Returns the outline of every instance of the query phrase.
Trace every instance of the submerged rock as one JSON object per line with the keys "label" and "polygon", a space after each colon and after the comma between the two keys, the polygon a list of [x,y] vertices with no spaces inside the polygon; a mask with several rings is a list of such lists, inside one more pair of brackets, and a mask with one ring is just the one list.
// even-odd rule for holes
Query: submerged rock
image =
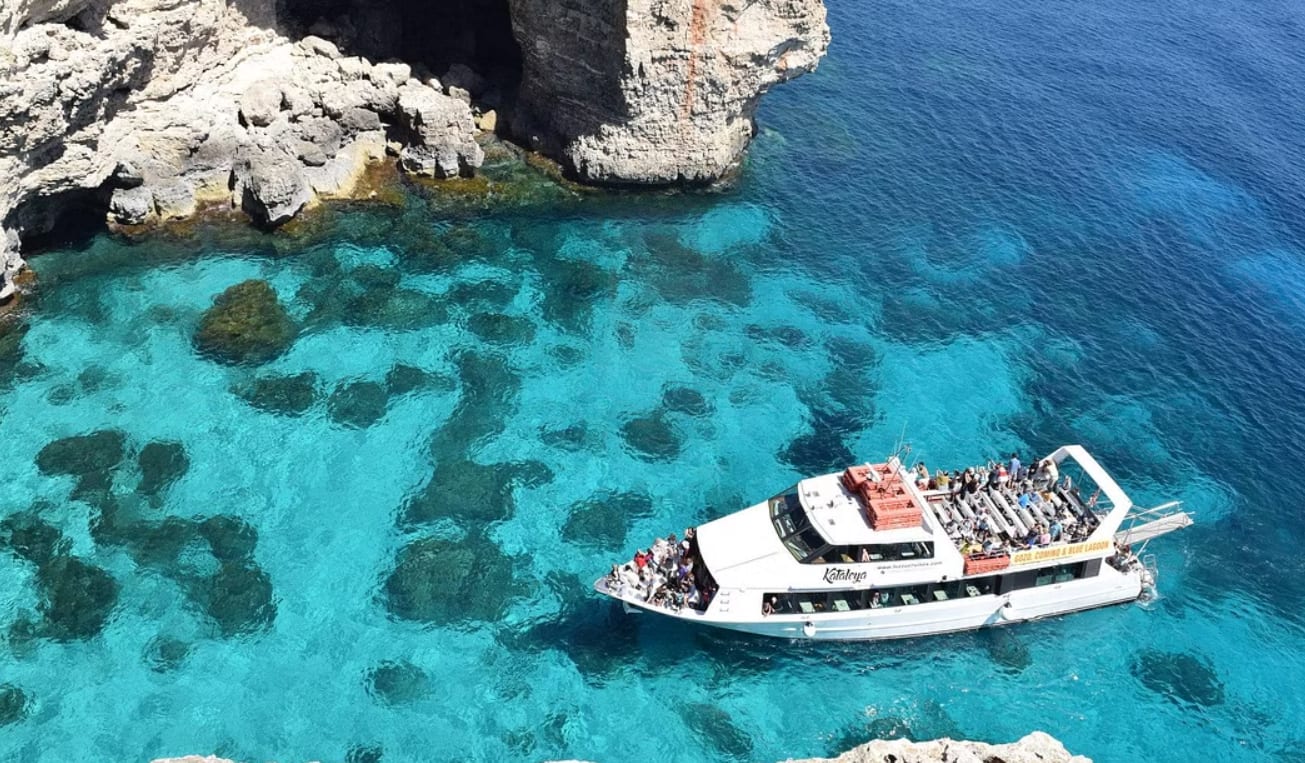
{"label": "submerged rock", "polygon": [[23,720],[27,713],[28,700],[24,691],[18,687],[11,684],[0,684],[0,726],[9,725]]}
{"label": "submerged rock", "polygon": [[423,669],[406,660],[385,661],[372,669],[367,678],[369,692],[380,701],[389,705],[397,705],[411,703],[428,695],[431,688],[430,678]]}
{"label": "submerged rock", "polygon": [[110,470],[121,463],[125,454],[126,435],[117,430],[101,430],[92,433],[67,437],[50,442],[38,452],[36,463],[41,472],[48,475],[62,475],[81,476]]}
{"label": "submerged rock", "polygon": [[535,333],[534,324],[524,317],[506,315],[498,313],[479,313],[468,318],[468,329],[483,341],[507,345],[525,345],[533,341]]}
{"label": "submerged rock", "polygon": [[507,603],[517,592],[511,561],[493,542],[479,535],[472,535],[461,541],[427,538],[411,542],[399,552],[395,567],[384,583],[385,603],[390,612],[399,618],[439,624],[470,620],[494,621],[500,617]]}
{"label": "submerged rock", "polygon": [[189,460],[182,442],[157,441],[146,444],[139,453],[138,460],[142,475],[137,491],[146,495],[156,495],[168,487],[187,472],[189,465]]}
{"label": "submerged rock", "polygon": [[223,562],[214,575],[196,582],[192,587],[192,597],[215,623],[223,636],[230,637],[255,631],[269,626],[276,616],[271,583],[266,573],[254,563],[246,561]]}
{"label": "submerged rock", "polygon": [[449,377],[414,366],[403,364],[397,364],[387,372],[385,386],[390,396],[395,397],[427,389],[444,392],[449,392],[456,388],[456,383]]}
{"label": "submerged rock", "polygon": [[345,763],[381,763],[384,759],[383,748],[378,745],[354,745],[348,751],[345,759]]}
{"label": "submerged rock", "polygon": [[191,645],[181,640],[165,636],[161,636],[152,640],[146,647],[145,658],[151,670],[160,673],[170,672],[180,667],[190,653]]}
{"label": "submerged rock", "polygon": [[680,386],[670,386],[664,390],[662,398],[662,406],[667,410],[697,417],[708,415],[712,410],[712,406],[701,393],[692,388]]}
{"label": "submerged rock", "polygon": [[342,384],[333,391],[327,401],[328,413],[333,421],[347,427],[361,429],[369,427],[384,417],[389,401],[389,394],[384,386],[374,381],[355,381]]}
{"label": "submerged rock", "polygon": [[222,562],[234,562],[252,560],[258,538],[256,529],[241,519],[225,515],[216,515],[199,522],[198,532],[208,543],[214,558]]}
{"label": "submerged rock", "polygon": [[651,514],[652,502],[646,494],[629,492],[600,492],[575,506],[563,528],[563,538],[567,541],[609,550],[618,550],[624,547],[631,520]]}
{"label": "submerged rock", "polygon": [[737,725],[728,713],[713,704],[698,702],[678,703],[676,709],[685,722],[695,733],[700,742],[732,758],[743,760],[748,759],[752,752],[751,738]]}
{"label": "submerged rock", "polygon": [[270,285],[262,280],[248,280],[230,287],[215,299],[213,306],[204,313],[195,337],[195,345],[202,354],[221,362],[234,364],[266,362],[286,351],[296,338],[297,328]]}
{"label": "submerged rock", "polygon": [[1154,650],[1144,650],[1135,657],[1131,666],[1131,672],[1149,689],[1181,705],[1188,704],[1210,707],[1222,704],[1225,698],[1224,687],[1212,665],[1205,658],[1186,652],[1173,653]]}
{"label": "submerged rock", "polygon": [[89,639],[101,632],[117,602],[119,594],[119,585],[109,573],[76,557],[57,555],[38,567],[37,576],[41,597],[38,607],[44,619],[43,635],[59,641]]}
{"label": "submerged rock", "polygon": [[245,384],[234,388],[232,392],[253,407],[266,412],[286,416],[296,416],[301,415],[311,408],[317,398],[317,375],[312,372],[305,372],[293,375],[272,375],[260,376]]}
{"label": "submerged rock", "polygon": [[515,509],[514,489],[520,484],[538,484],[551,480],[552,474],[544,464],[537,462],[503,463],[484,465],[463,459],[438,463],[430,480],[405,503],[403,514],[405,521],[411,524],[424,524],[441,517],[454,517],[482,524],[505,520],[511,517]]}
{"label": "submerged rock", "polygon": [[621,428],[621,435],[626,444],[638,458],[648,461],[660,461],[671,460],[678,456],[682,448],[682,442],[668,421],[658,415],[649,415],[627,421]]}

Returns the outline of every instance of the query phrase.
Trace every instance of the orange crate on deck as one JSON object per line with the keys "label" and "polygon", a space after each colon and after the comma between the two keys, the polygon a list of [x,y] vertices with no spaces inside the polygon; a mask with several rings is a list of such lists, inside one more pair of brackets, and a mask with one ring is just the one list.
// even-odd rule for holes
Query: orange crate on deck
{"label": "orange crate on deck", "polygon": [[968,575],[989,573],[1007,568],[1011,562],[1010,555],[1003,555],[993,557],[966,557],[964,564],[964,574]]}

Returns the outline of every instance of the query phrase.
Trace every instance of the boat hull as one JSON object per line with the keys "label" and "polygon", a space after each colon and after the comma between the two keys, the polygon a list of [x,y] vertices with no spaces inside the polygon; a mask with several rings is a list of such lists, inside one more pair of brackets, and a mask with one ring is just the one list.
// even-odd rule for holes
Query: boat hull
{"label": "boat hull", "polygon": [[[683,610],[677,613],[640,601],[617,596],[599,582],[596,589],[623,602],[628,612],[632,608],[689,622],[753,634],[783,638],[819,640],[882,640],[934,635],[993,627],[1063,615],[1137,600],[1142,593],[1142,581],[1137,573],[1121,573],[1107,566],[1099,576],[1057,584],[1019,590],[1003,595],[987,595],[912,605],[840,612],[760,616],[760,596],[748,596],[746,592],[722,592],[739,605],[723,609],[714,602],[707,612]],[[742,614],[755,599],[755,616],[749,617]]]}

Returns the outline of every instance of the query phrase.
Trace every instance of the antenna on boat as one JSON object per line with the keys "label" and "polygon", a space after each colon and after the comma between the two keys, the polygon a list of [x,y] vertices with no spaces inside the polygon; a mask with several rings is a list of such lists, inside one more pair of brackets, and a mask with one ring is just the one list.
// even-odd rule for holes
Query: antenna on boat
{"label": "antenna on boat", "polygon": [[907,422],[904,420],[901,432],[893,450],[889,457],[889,462],[894,457],[898,458],[900,462],[905,463],[905,457],[911,452],[911,446],[906,441],[906,436]]}

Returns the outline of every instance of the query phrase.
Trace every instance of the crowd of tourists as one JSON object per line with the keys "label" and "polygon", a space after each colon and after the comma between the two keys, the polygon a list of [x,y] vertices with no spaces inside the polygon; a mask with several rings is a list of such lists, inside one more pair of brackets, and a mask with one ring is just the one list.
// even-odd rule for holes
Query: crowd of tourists
{"label": "crowd of tourists", "polygon": [[1078,488],[1068,475],[1062,477],[1054,460],[1047,458],[1032,466],[1024,464],[1014,452],[1008,462],[997,461],[949,473],[942,469],[932,474],[922,461],[914,467],[917,486],[942,506],[941,517],[945,531],[966,555],[997,554],[1051,545],[1060,542],[1073,543],[1085,539],[1100,521],[1093,510],[1097,496],[1093,495],[1086,503],[1082,500]]}
{"label": "crowd of tourists", "polygon": [[657,538],[648,549],[639,549],[632,559],[624,564],[614,565],[606,579],[608,590],[623,598],[633,597],[676,612],[685,607],[701,611],[706,609],[716,591],[716,584],[701,561],[695,529],[685,529],[682,541],[673,533],[666,538]]}

